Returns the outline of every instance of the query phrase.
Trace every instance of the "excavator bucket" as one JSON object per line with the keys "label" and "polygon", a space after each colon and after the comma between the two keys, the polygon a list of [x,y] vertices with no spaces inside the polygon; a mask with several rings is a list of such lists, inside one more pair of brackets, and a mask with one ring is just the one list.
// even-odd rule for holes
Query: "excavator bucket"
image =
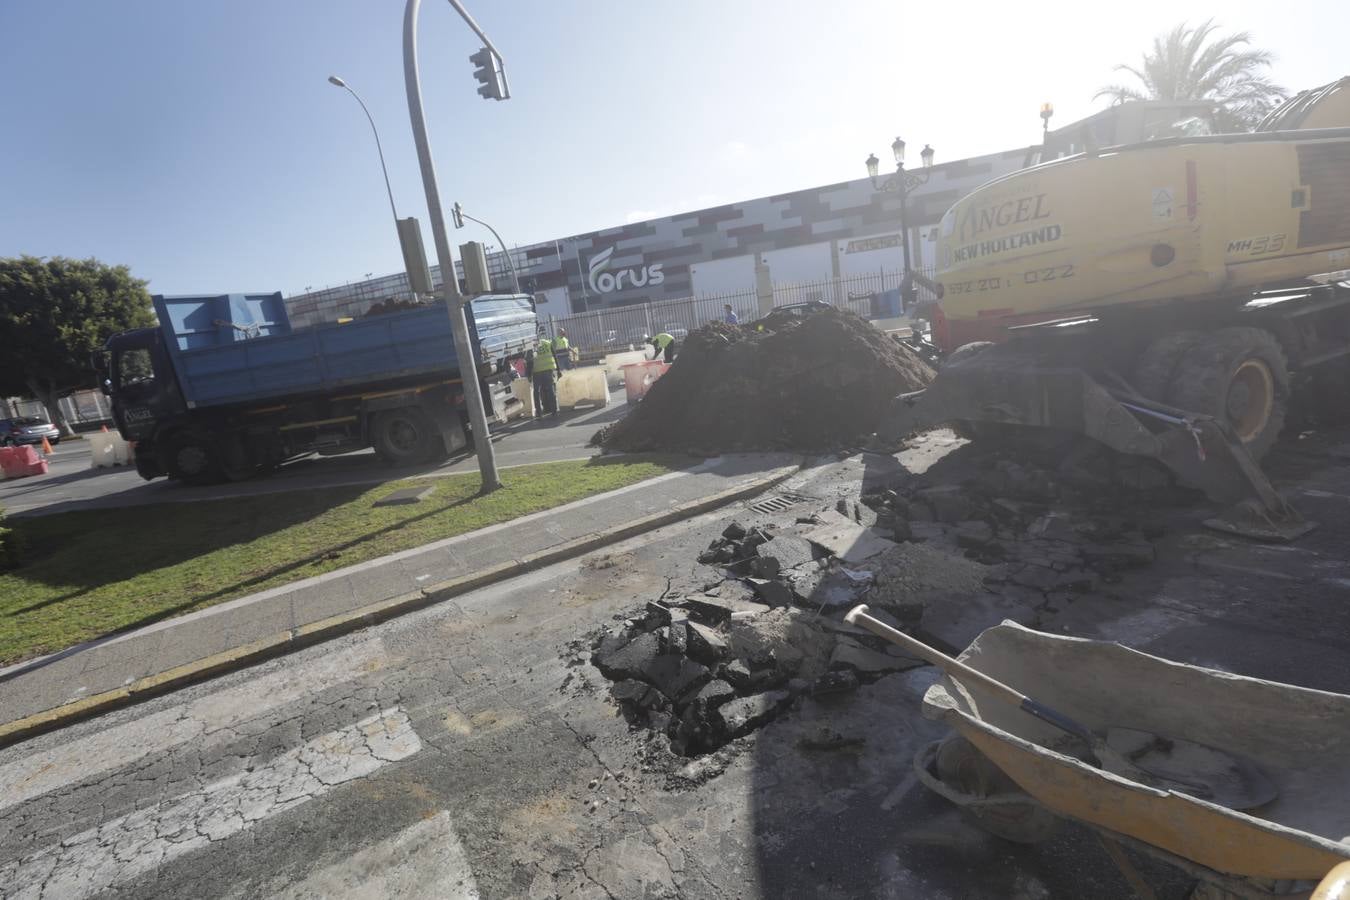
{"label": "excavator bucket", "polygon": [[898,397],[878,437],[891,444],[917,431],[956,421],[986,422],[1057,429],[1082,434],[1123,453],[1159,460],[1183,483],[1198,489],[1226,509],[1204,523],[1215,529],[1267,541],[1292,541],[1314,527],[1279,495],[1226,422],[1162,405],[1122,389],[1109,388],[1080,367],[1048,361],[1046,356],[1011,344],[997,346],[945,368],[926,390]]}

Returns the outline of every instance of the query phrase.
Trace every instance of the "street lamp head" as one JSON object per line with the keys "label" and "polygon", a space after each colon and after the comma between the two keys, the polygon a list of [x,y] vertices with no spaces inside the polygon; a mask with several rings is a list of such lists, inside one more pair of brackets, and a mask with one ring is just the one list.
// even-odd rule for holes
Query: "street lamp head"
{"label": "street lamp head", "polygon": [[869,177],[874,180],[879,176],[879,160],[874,154],[870,154],[865,163]]}
{"label": "street lamp head", "polygon": [[1049,119],[1052,117],[1054,111],[1052,103],[1046,102],[1041,105],[1040,112],[1040,117],[1048,124]]}
{"label": "street lamp head", "polygon": [[931,146],[926,144],[920,154],[923,168],[931,168],[933,164],[935,153]]}
{"label": "street lamp head", "polygon": [[343,79],[335,75],[330,75],[327,80],[332,84],[341,88],[346,88],[347,86]]}
{"label": "street lamp head", "polygon": [[905,143],[901,138],[897,137],[891,146],[897,165],[903,165],[904,161],[905,147]]}

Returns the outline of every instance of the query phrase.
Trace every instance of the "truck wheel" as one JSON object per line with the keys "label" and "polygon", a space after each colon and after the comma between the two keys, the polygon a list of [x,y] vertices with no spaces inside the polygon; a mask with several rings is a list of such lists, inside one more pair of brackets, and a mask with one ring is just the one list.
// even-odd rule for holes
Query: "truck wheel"
{"label": "truck wheel", "polygon": [[399,466],[419,464],[430,460],[442,443],[436,426],[424,411],[416,407],[403,407],[379,413],[374,422],[373,433],[375,449],[383,461],[390,465]]}
{"label": "truck wheel", "polygon": [[1274,335],[1263,329],[1251,327],[1227,327],[1206,336],[1187,353],[1178,370],[1173,403],[1182,409],[1211,415],[1228,423],[1254,459],[1259,460],[1274,444],[1284,423],[1289,393],[1290,379],[1285,355]]}
{"label": "truck wheel", "polygon": [[1133,385],[1142,396],[1159,402],[1173,404],[1172,394],[1180,365],[1190,350],[1204,338],[1203,333],[1193,330],[1183,330],[1165,334],[1151,342],[1137,362],[1134,371]]}
{"label": "truck wheel", "polygon": [[201,485],[216,483],[222,478],[218,460],[213,443],[205,435],[189,432],[178,434],[171,438],[166,462],[169,476],[186,484]]}
{"label": "truck wheel", "polygon": [[233,482],[244,481],[254,476],[258,470],[258,465],[245,438],[236,435],[225,441],[219,447],[219,456],[221,473],[226,480]]}

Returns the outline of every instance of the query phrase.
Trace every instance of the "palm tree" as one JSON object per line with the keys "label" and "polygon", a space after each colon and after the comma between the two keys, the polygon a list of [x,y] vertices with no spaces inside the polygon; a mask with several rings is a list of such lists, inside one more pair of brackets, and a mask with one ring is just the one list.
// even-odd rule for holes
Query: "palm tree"
{"label": "palm tree", "polygon": [[1240,32],[1209,40],[1218,26],[1210,19],[1193,28],[1183,23],[1154,39],[1152,52],[1144,54],[1141,67],[1119,64],[1115,71],[1124,71],[1136,77],[1141,85],[1108,85],[1098,91],[1094,99],[1105,96],[1119,103],[1131,100],[1211,101],[1215,108],[1215,124],[1224,132],[1249,130],[1284,98],[1284,89],[1275,84],[1261,71],[1270,65],[1274,58],[1268,51],[1250,49],[1250,33]]}

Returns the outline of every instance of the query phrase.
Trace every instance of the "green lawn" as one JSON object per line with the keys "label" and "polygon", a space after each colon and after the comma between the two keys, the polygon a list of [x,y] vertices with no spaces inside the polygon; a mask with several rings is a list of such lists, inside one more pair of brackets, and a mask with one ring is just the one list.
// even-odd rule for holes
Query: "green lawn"
{"label": "green lawn", "polygon": [[[504,521],[663,474],[688,462],[665,457],[629,457],[544,464],[503,470],[504,489],[480,497],[478,473],[437,478],[210,501],[79,512],[6,520],[5,524],[21,534],[26,546],[22,566],[0,576],[0,664],[15,662],[99,636],[197,610],[227,600]],[[372,504],[398,487],[434,485],[435,493],[417,504],[374,508]]]}

